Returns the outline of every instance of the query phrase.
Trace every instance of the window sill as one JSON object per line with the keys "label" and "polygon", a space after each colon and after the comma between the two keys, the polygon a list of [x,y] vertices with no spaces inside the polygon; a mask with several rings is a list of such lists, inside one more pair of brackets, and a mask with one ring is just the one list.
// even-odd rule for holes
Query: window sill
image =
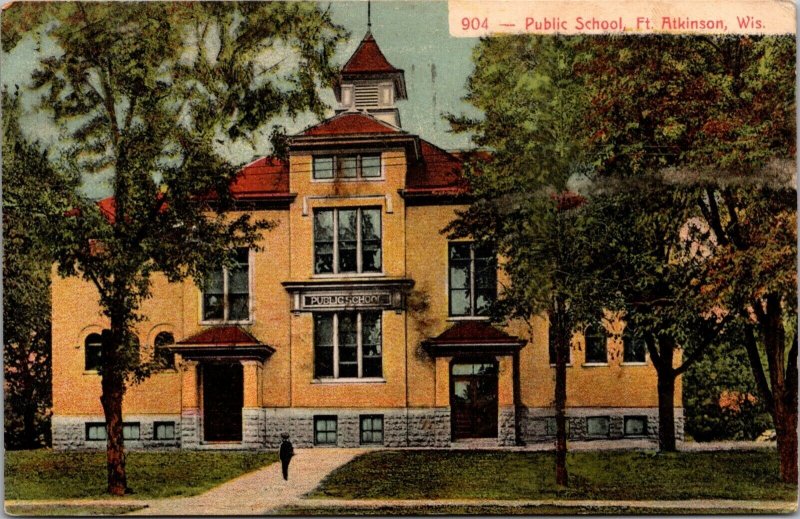
{"label": "window sill", "polygon": [[491,317],[487,316],[449,316],[447,319],[448,322],[459,321],[489,321]]}
{"label": "window sill", "polygon": [[327,379],[313,379],[311,384],[319,384],[323,385],[328,384],[378,384],[386,383],[386,379],[382,378],[333,378]]}
{"label": "window sill", "polygon": [[381,176],[382,177],[358,177],[354,178],[342,177],[328,179],[312,178],[312,183],[331,184],[342,182],[352,183],[357,182],[375,182],[386,181],[385,177]]}
{"label": "window sill", "polygon": [[[551,363],[549,364],[551,368],[555,368],[557,367],[555,363]],[[568,363],[567,362],[566,367],[573,367],[573,365],[572,363]]]}
{"label": "window sill", "polygon": [[607,367],[610,365],[606,362],[604,363],[602,362],[586,362],[581,366],[586,367]]}
{"label": "window sill", "polygon": [[254,324],[254,320],[250,319],[251,320],[237,321],[227,321],[223,320],[215,321],[199,321],[199,325],[204,326],[209,326],[232,325],[244,325],[248,326]]}
{"label": "window sill", "polygon": [[357,279],[370,278],[375,278],[384,277],[387,275],[383,272],[371,272],[361,273],[350,272],[346,273],[332,273],[312,274],[312,279],[340,279],[353,278]]}
{"label": "window sill", "polygon": [[646,366],[648,362],[644,361],[637,361],[635,362],[623,362],[622,361],[621,366]]}

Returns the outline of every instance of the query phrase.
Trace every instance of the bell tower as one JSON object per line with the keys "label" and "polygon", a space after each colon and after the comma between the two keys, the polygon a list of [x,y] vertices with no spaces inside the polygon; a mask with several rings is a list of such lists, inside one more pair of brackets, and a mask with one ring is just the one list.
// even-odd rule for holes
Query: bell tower
{"label": "bell tower", "polygon": [[396,68],[388,62],[371,33],[371,20],[368,19],[368,30],[356,50],[344,66],[334,87],[334,91],[338,105],[336,114],[346,111],[364,111],[376,118],[398,127],[401,126],[399,112],[395,105],[396,100],[408,99],[403,70]]}

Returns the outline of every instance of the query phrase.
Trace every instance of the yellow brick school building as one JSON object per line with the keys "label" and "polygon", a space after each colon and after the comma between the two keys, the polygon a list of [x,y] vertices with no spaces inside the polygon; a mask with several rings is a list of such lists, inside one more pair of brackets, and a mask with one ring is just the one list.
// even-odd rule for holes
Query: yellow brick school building
{"label": "yellow brick school building", "polygon": [[[128,448],[270,448],[278,446],[281,432],[288,432],[295,446],[445,446],[480,438],[479,444],[512,445],[553,439],[554,433],[554,377],[546,318],[537,318],[528,323],[491,324],[485,315],[502,282],[494,255],[466,240],[453,241],[441,232],[469,202],[460,172],[461,158],[403,130],[395,101],[407,97],[404,73],[390,64],[369,32],[341,72],[334,90],[338,104],[336,115],[290,138],[288,160],[266,157],[245,166],[231,188],[240,208],[277,224],[262,237],[258,250],[238,250],[236,267],[218,270],[201,288],[191,280],[175,285],[156,278],[152,297],[141,307],[145,319],[136,326],[142,355],[160,357],[166,367],[129,389],[124,400],[124,436]],[[622,321],[590,323],[576,334],[567,376],[569,432],[572,439],[655,437],[657,427],[656,374],[641,343],[629,339]],[[105,448],[105,430],[100,398],[100,334],[106,326],[94,288],[80,279],[53,277],[53,446],[58,449]],[[675,399],[678,435],[682,434],[680,379]]]}

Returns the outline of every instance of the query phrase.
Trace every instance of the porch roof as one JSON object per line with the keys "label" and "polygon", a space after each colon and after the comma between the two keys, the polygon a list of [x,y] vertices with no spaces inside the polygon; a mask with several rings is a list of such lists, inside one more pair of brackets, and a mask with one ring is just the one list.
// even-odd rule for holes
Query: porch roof
{"label": "porch roof", "polygon": [[485,321],[479,320],[460,321],[436,337],[428,339],[423,343],[423,347],[434,355],[451,355],[455,353],[486,353],[511,354],[524,346],[527,342],[517,337],[508,334]]}
{"label": "porch roof", "polygon": [[177,352],[186,358],[200,359],[217,358],[255,359],[262,361],[276,351],[270,346],[263,343],[239,326],[229,325],[211,327],[188,337],[169,346],[170,350]]}

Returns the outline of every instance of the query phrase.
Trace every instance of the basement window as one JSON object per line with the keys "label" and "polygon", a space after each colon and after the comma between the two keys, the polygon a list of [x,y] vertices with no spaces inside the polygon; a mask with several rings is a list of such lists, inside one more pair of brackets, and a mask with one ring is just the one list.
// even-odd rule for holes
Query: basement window
{"label": "basement window", "polygon": [[336,416],[314,416],[314,441],[315,445],[336,445],[338,433],[337,431],[338,425]]}
{"label": "basement window", "polygon": [[645,436],[647,433],[647,416],[626,416],[624,419],[624,436]]}
{"label": "basement window", "polygon": [[96,422],[98,423],[86,423],[86,440],[91,441],[99,441],[106,440],[106,428],[105,423]]}

